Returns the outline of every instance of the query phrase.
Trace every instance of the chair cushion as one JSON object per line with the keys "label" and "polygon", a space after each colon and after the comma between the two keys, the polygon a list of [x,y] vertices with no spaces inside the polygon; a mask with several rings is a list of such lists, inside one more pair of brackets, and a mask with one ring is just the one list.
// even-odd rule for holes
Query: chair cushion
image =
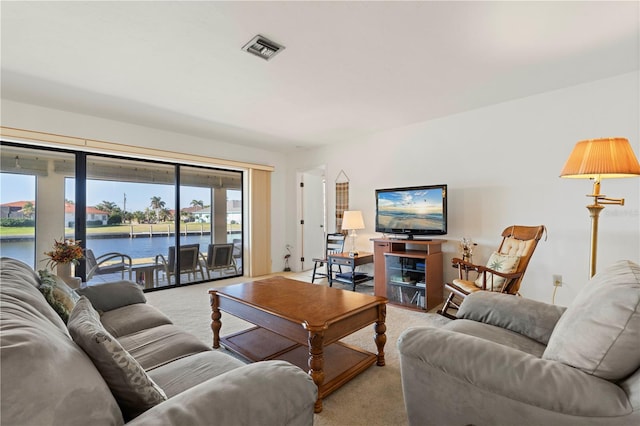
{"label": "chair cushion", "polygon": [[89,356],[111,390],[121,408],[125,418],[132,418],[161,402],[168,399],[162,389],[151,379],[140,365],[101,325],[99,315],[87,298],[83,296],[77,303],[72,312],[69,319],[69,331],[73,339]]}
{"label": "chair cushion", "polygon": [[520,256],[525,256],[530,253],[535,242],[535,239],[527,240],[521,240],[511,237],[505,239],[501,247],[501,253],[504,254]]}
{"label": "chair cushion", "polygon": [[[486,266],[489,268],[499,272],[508,273],[512,273],[516,271],[520,260],[520,255],[502,254],[497,252],[493,252],[488,261]],[[504,278],[494,274],[488,273],[486,275],[486,290],[491,291],[501,291],[506,278]],[[480,276],[476,279],[475,284],[477,287],[482,288],[484,281],[481,273]]]}
{"label": "chair cushion", "polygon": [[508,294],[483,291],[478,291],[466,297],[457,312],[455,317],[485,323],[506,329],[526,336],[544,345],[548,344],[551,334],[566,308]]}
{"label": "chair cushion", "polygon": [[[445,324],[442,328],[480,338],[487,340],[534,355],[539,358],[543,353],[545,349],[544,345],[524,335],[505,328],[471,320],[463,319],[459,319]],[[515,298],[516,296],[509,296]]]}
{"label": "chair cushion", "polygon": [[630,261],[619,261],[594,276],[580,292],[559,320],[551,336],[542,358],[558,361],[580,369],[589,374],[609,380],[616,380],[624,378],[640,367],[640,272],[640,266]]}
{"label": "chair cushion", "polygon": [[471,281],[459,279],[454,279],[452,283],[448,285],[450,290],[454,291],[456,290],[461,293],[465,295],[476,292],[481,291],[481,288],[477,287],[474,281]]}

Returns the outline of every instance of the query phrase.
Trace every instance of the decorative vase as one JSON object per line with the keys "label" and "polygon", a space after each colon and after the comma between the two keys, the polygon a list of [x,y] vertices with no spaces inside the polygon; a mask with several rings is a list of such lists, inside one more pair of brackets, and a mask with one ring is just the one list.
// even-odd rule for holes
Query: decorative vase
{"label": "decorative vase", "polygon": [[56,275],[59,277],[72,288],[75,289],[79,287],[81,283],[81,279],[76,277],[72,276],[72,272],[71,263],[58,263],[56,267]]}

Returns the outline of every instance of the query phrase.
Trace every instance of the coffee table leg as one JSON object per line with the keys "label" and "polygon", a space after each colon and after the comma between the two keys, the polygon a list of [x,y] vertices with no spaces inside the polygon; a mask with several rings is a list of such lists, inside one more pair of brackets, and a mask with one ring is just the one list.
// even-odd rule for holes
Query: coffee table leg
{"label": "coffee table leg", "polygon": [[222,325],[220,320],[221,314],[218,303],[218,295],[213,291],[210,295],[210,302],[212,311],[211,318],[211,328],[213,332],[213,348],[217,349],[220,347],[219,338],[219,333]]}
{"label": "coffee table leg", "polygon": [[385,364],[384,348],[387,339],[386,334],[386,326],[385,322],[386,318],[386,304],[380,304],[378,310],[378,321],[376,321],[374,328],[376,333],[375,340],[377,348],[377,366],[384,366]]}
{"label": "coffee table leg", "polygon": [[309,370],[309,374],[318,388],[318,396],[314,408],[314,412],[318,413],[322,411],[322,402],[320,390],[324,380],[324,371],[323,342],[323,332],[311,332],[310,330],[308,339],[309,351],[309,357],[308,362]]}

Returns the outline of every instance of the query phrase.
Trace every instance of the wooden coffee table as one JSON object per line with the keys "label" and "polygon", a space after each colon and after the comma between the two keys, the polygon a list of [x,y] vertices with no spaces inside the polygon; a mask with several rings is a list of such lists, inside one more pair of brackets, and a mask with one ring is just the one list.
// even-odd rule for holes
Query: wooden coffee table
{"label": "wooden coffee table", "polygon": [[[386,298],[366,295],[279,277],[267,279],[209,290],[212,313],[213,348],[220,348],[220,341],[227,348],[252,361],[275,359],[286,360],[308,372],[318,387],[318,398],[315,405],[315,413],[322,411],[322,399],[376,362],[380,366],[385,366],[384,347],[386,340]],[[370,324],[374,324],[377,354],[340,342],[342,338]],[[221,310],[252,323],[255,327],[221,338],[219,334],[222,325]]]}

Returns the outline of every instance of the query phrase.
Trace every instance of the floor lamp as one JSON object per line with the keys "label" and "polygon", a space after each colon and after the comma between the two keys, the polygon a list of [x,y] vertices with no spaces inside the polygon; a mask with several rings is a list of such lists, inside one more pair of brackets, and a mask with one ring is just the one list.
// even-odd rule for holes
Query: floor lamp
{"label": "floor lamp", "polygon": [[640,165],[627,139],[623,138],[604,138],[580,141],[576,144],[559,176],[566,178],[580,178],[593,180],[593,193],[587,196],[593,198],[593,203],[587,206],[590,213],[591,223],[590,277],[596,274],[596,267],[598,222],[600,213],[606,204],[624,205],[624,198],[609,198],[600,193],[600,187],[601,179],[608,178],[618,178],[640,176]]}

